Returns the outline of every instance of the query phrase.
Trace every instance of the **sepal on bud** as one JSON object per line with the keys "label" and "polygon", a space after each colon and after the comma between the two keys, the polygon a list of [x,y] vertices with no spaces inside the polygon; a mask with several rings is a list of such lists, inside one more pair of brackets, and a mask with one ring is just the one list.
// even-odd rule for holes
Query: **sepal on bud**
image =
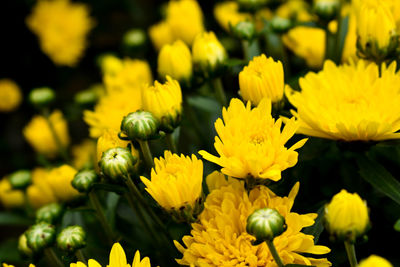
{"label": "sepal on bud", "polygon": [[95,171],[93,170],[82,170],[77,173],[71,183],[73,187],[81,193],[86,193],[90,192],[92,188],[94,183],[98,181],[98,177]]}
{"label": "sepal on bud", "polygon": [[278,34],[283,34],[289,31],[293,25],[291,20],[290,19],[277,16],[276,16],[272,18],[270,22],[270,26],[273,31]]}
{"label": "sepal on bud", "polygon": [[277,236],[281,235],[285,231],[287,227],[285,223],[285,219],[279,212],[274,209],[268,208],[262,208],[253,212],[247,219],[246,231],[251,235],[257,238],[253,243],[255,245],[259,244],[265,241],[271,241]]}
{"label": "sepal on bud", "polygon": [[31,104],[39,108],[43,108],[46,107],[53,102],[55,98],[55,94],[54,92],[51,88],[47,87],[42,87],[40,88],[36,88],[32,90],[29,94],[28,98]]}
{"label": "sepal on bud", "polygon": [[36,223],[45,222],[51,224],[55,224],[61,217],[64,211],[64,207],[61,204],[57,203],[52,203],[42,207],[36,211]]}
{"label": "sepal on bud", "polygon": [[138,159],[132,155],[128,148],[115,147],[117,148],[112,148],[107,150],[103,153],[102,158],[99,163],[99,166],[103,174],[113,180],[117,180],[121,178],[123,179],[125,178],[135,171],[134,165]]}
{"label": "sepal on bud", "polygon": [[204,207],[204,205],[203,201],[204,197],[199,197],[201,198],[198,198],[193,206],[188,204],[188,205],[183,206],[178,209],[174,209],[168,210],[168,212],[171,216],[173,220],[179,223],[185,222],[188,223],[192,223],[197,221],[197,216],[200,214]]}
{"label": "sepal on bud", "polygon": [[314,10],[318,17],[322,20],[328,22],[334,19],[340,11],[340,0],[318,0],[314,2]]}
{"label": "sepal on bud", "polygon": [[44,222],[40,222],[40,223],[34,225],[29,228],[26,233],[28,247],[34,252],[39,252],[48,247],[52,245],[55,239],[55,227],[52,225]]}
{"label": "sepal on bud", "polygon": [[249,21],[242,21],[233,26],[231,26],[231,32],[238,38],[244,40],[252,41],[256,36],[256,29],[254,23]]}
{"label": "sepal on bud", "polygon": [[121,128],[120,126],[121,131],[119,135],[121,139],[121,134],[126,135],[127,139],[133,141],[137,139],[143,141],[153,139],[158,137],[158,133],[160,125],[159,121],[148,111],[138,111],[130,113],[124,117],[121,123]]}
{"label": "sepal on bud", "polygon": [[9,180],[10,183],[14,190],[15,189],[24,189],[30,185],[32,181],[31,174],[32,173],[28,170],[18,170],[10,175]]}
{"label": "sepal on bud", "polygon": [[86,234],[82,227],[75,225],[76,226],[71,226],[67,227],[61,231],[57,237],[57,246],[62,250],[69,253],[72,253],[79,249],[80,249],[86,246]]}

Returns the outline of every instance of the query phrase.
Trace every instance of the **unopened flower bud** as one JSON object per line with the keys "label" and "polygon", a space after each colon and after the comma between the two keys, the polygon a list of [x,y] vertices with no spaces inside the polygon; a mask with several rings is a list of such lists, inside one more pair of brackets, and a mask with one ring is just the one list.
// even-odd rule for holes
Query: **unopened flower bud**
{"label": "unopened flower bud", "polygon": [[43,87],[39,88],[36,88],[31,91],[28,96],[30,103],[37,107],[42,108],[47,106],[53,102],[55,98],[55,94],[54,92],[51,88],[47,87]]}
{"label": "unopened flower bud", "polygon": [[86,193],[90,192],[95,182],[98,181],[98,177],[95,171],[93,170],[82,170],[77,173],[71,183],[73,187],[77,190],[82,193]]}
{"label": "unopened flower bud", "polygon": [[48,247],[51,246],[55,239],[55,227],[52,225],[44,222],[40,222],[40,223],[34,225],[29,228],[26,233],[28,247],[32,249],[33,252],[39,252]]}
{"label": "unopened flower bud", "polygon": [[130,149],[117,147],[106,150],[103,154],[99,164],[102,173],[113,180],[117,180],[120,178],[124,178],[135,171],[134,166],[137,160],[131,153],[129,150]]}
{"label": "unopened flower bud", "polygon": [[340,10],[340,0],[318,0],[314,1],[314,8],[315,12],[321,20],[326,21],[330,21],[335,18]]}
{"label": "unopened flower bud", "polygon": [[11,174],[9,178],[9,181],[11,185],[14,189],[24,189],[31,184],[31,172],[28,170],[20,170]]}
{"label": "unopened flower bud", "polygon": [[82,227],[75,225],[76,226],[71,226],[67,227],[61,231],[57,237],[57,240],[56,240],[58,248],[66,252],[72,253],[79,249],[80,249],[86,246],[86,234]]}
{"label": "unopened flower bud", "polygon": [[95,104],[103,93],[104,89],[103,85],[99,84],[95,84],[90,87],[89,88],[79,92],[74,96],[75,103],[82,105],[91,105]]}
{"label": "unopened flower bud", "polygon": [[52,203],[42,207],[36,211],[36,223],[45,222],[50,224],[54,224],[60,219],[62,215],[64,210],[62,205],[58,203]]}
{"label": "unopened flower bud", "polygon": [[128,31],[124,34],[122,44],[127,48],[136,48],[141,46],[145,44],[146,42],[146,34],[142,29],[138,28],[136,29],[132,29]]}
{"label": "unopened flower bud", "polygon": [[133,140],[137,139],[142,140],[149,140],[154,138],[157,136],[159,129],[159,122],[150,112],[146,111],[138,111],[130,113],[124,117],[121,123],[121,133],[125,135],[129,140]]}
{"label": "unopened flower bud", "polygon": [[19,238],[18,245],[18,249],[20,253],[24,256],[30,257],[34,254],[33,253],[32,249],[29,248],[27,242],[27,238],[25,233],[23,233]]}
{"label": "unopened flower bud", "polygon": [[267,208],[262,208],[255,211],[247,218],[247,222],[246,231],[251,235],[255,236],[256,238],[255,244],[259,244],[265,241],[271,241],[277,236],[281,235],[286,229],[285,218],[281,215],[275,209]]}
{"label": "unopened flower bud", "polygon": [[290,19],[277,16],[276,16],[271,19],[270,24],[271,27],[274,32],[277,33],[281,34],[285,33],[292,27],[292,23]]}
{"label": "unopened flower bud", "polygon": [[232,28],[232,32],[237,38],[245,40],[251,40],[255,37],[256,33],[255,24],[249,21],[242,21],[233,26]]}

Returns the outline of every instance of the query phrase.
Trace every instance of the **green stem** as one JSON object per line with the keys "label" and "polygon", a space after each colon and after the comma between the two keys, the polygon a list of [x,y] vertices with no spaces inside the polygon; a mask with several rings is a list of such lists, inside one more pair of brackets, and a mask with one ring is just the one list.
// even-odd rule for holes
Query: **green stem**
{"label": "green stem", "polygon": [[63,145],[59,137],[51,120],[50,119],[50,113],[48,109],[44,109],[43,111],[43,115],[45,118],[49,127],[51,133],[58,148],[60,154],[64,161],[69,162],[69,157],[65,147]]}
{"label": "green stem", "polygon": [[284,265],[272,241],[266,240],[268,241],[265,241],[268,246],[269,250],[270,250],[271,254],[273,257],[278,266],[279,267],[284,267]]}
{"label": "green stem", "polygon": [[286,78],[289,77],[290,77],[290,67],[289,63],[290,63],[286,48],[282,40],[282,34],[280,34],[279,37],[279,45],[282,62],[284,69],[284,74]]}
{"label": "green stem", "polygon": [[250,55],[250,44],[248,40],[242,40],[243,55],[245,60],[248,61],[250,61],[251,60]]}
{"label": "green stem", "polygon": [[227,106],[227,99],[224,90],[223,85],[221,79],[222,78],[216,78],[211,81],[212,83],[213,88],[214,88],[217,100],[221,103],[222,106]]}
{"label": "green stem", "polygon": [[335,38],[335,51],[334,60],[336,64],[340,64],[342,58],[343,48],[341,45],[341,37],[343,33],[344,28],[343,25],[343,19],[341,15],[341,6],[339,6],[339,11],[337,16],[337,20],[338,24],[337,30]]}
{"label": "green stem", "polygon": [[333,52],[334,46],[333,48],[332,43],[333,39],[332,41],[333,36],[331,32],[329,31],[328,26],[329,25],[326,25],[325,30],[325,60],[329,60],[333,59],[333,55],[332,55],[334,51]]}
{"label": "green stem", "polygon": [[99,200],[95,192],[95,191],[92,190],[88,195],[92,205],[96,212],[98,218],[104,230],[109,243],[112,244],[113,244],[113,239],[114,235],[111,227],[107,221],[101,205]]}
{"label": "green stem", "polygon": [[173,134],[172,133],[168,133],[167,135],[166,133],[165,139],[167,144],[169,148],[173,153],[177,153],[177,148],[176,143],[173,137]]}
{"label": "green stem", "polygon": [[146,141],[138,140],[139,143],[141,148],[144,159],[146,163],[149,168],[153,168],[154,166],[153,157],[151,151],[149,147],[148,141]]}
{"label": "green stem", "polygon": [[344,242],[346,251],[350,264],[351,267],[357,267],[358,265],[354,244],[351,243],[347,241]]}
{"label": "green stem", "polygon": [[79,261],[86,264],[87,262],[85,258],[81,249],[79,249],[75,251],[75,255],[78,260]]}
{"label": "green stem", "polygon": [[60,267],[64,267],[64,265],[55,253],[53,249],[50,247],[46,248],[45,247],[44,253],[50,264],[49,266],[54,266],[54,267],[58,266]]}

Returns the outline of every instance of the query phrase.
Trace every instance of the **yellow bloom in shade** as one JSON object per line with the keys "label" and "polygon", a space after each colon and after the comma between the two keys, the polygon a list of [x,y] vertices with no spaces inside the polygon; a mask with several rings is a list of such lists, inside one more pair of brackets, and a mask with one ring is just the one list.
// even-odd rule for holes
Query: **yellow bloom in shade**
{"label": "yellow bloom in shade", "polygon": [[239,6],[237,2],[235,1],[224,1],[226,2],[217,3],[214,8],[214,15],[217,21],[224,30],[229,31],[230,31],[230,26],[234,27],[235,26],[240,22],[248,20],[251,20],[251,14],[242,12],[239,12]]}
{"label": "yellow bloom in shade", "polygon": [[178,125],[181,119],[182,107],[182,95],[181,88],[178,82],[167,75],[166,79],[168,80],[163,84],[162,84],[157,81],[154,82],[154,86],[150,86],[142,89],[142,97],[143,109],[152,113],[154,117],[160,121],[161,125],[165,130],[169,131],[173,131]]}
{"label": "yellow bloom in shade", "polygon": [[[32,120],[25,127],[23,130],[23,134],[28,143],[33,147],[35,151],[44,155],[48,157],[55,157],[59,153],[59,149],[51,131],[48,122],[43,116],[37,115],[32,118]],[[70,139],[69,141],[68,127],[67,123],[63,117],[63,114],[58,110],[53,111],[49,118],[54,127],[56,134],[59,139],[61,144],[65,147],[69,145]]]}
{"label": "yellow bloom in shade", "polygon": [[13,81],[9,79],[0,79],[0,112],[10,112],[15,110],[20,104],[22,100],[22,94],[20,89],[17,84]]}
{"label": "yellow bloom in shade", "polygon": [[220,188],[214,188],[206,198],[204,211],[200,214],[198,223],[193,223],[191,235],[182,237],[183,245],[174,240],[176,248],[183,254],[183,258],[176,261],[181,265],[200,266],[263,266],[272,267],[276,265],[265,242],[255,247],[250,243],[256,239],[246,232],[247,217],[254,211],[261,208],[270,208],[275,209],[286,219],[287,229],[282,235],[275,238],[273,242],[284,264],[298,264],[318,266],[332,266],[326,258],[317,259],[300,255],[303,253],[321,255],[331,251],[327,246],[314,245],[314,237],[300,232],[304,228],[313,225],[317,214],[299,214],[291,211],[294,201],[299,189],[299,182],[295,185],[287,197],[279,197],[266,187],[257,187],[247,193],[242,183],[233,179],[226,181],[219,175],[213,175],[215,179],[222,179],[222,181],[212,183],[219,184]]}
{"label": "yellow bloom in shade", "polygon": [[325,220],[328,231],[333,235],[341,239],[347,239],[353,240],[360,235],[364,234],[369,224],[369,220],[368,209],[365,201],[363,201],[357,193],[349,193],[343,189],[333,197],[330,203],[325,206]]}
{"label": "yellow bloom in shade", "polygon": [[203,15],[200,7],[196,0],[175,0],[169,2],[166,11],[166,21],[168,24],[175,39],[175,40],[182,39],[186,44],[191,45],[196,35],[204,31],[203,19]]}
{"label": "yellow bloom in shade", "polygon": [[359,267],[393,267],[393,266],[390,262],[383,258],[379,256],[375,255],[372,255],[367,258],[361,261],[360,262]]}
{"label": "yellow bloom in shade", "polygon": [[79,144],[74,146],[73,145],[71,150],[73,156],[72,163],[73,167],[79,170],[85,167],[91,167],[95,165],[96,159],[96,146],[94,141],[89,139],[85,139]]}
{"label": "yellow bloom in shade", "polygon": [[167,44],[163,46],[158,56],[158,75],[164,79],[166,75],[168,75],[177,80],[183,82],[187,82],[191,79],[192,75],[192,58],[191,53],[187,45],[181,40],[177,40],[172,44]]}
{"label": "yellow bloom in shade", "polygon": [[282,122],[281,118],[276,121],[271,117],[271,102],[267,99],[263,99],[258,106],[252,109],[249,101],[246,106],[238,99],[232,99],[228,108],[223,108],[222,114],[223,120],[219,118],[215,123],[215,128],[219,137],[215,137],[215,148],[220,157],[212,155],[205,151],[198,152],[207,160],[213,162],[221,166],[224,174],[237,178],[245,179],[250,177],[258,179],[269,179],[275,181],[280,180],[282,171],[297,164],[298,154],[295,150],[303,146],[307,139],[303,139],[288,149],[283,145],[293,136],[298,127],[293,118],[281,131]]}
{"label": "yellow bloom in shade", "polygon": [[100,58],[100,66],[101,70],[104,75],[114,75],[120,72],[124,67],[124,63],[122,60],[115,56],[110,54],[105,54],[107,55],[102,55]]}
{"label": "yellow bloom in shade", "polygon": [[68,201],[74,198],[80,194],[76,189],[72,187],[71,182],[78,171],[72,167],[68,165],[64,164],[64,165],[54,168],[48,173],[47,177],[47,181],[54,193],[58,200],[63,201]]}
{"label": "yellow bloom in shade", "polygon": [[169,151],[164,151],[164,158],[156,159],[154,160],[155,166],[151,171],[151,180],[141,175],[141,180],[146,186],[146,190],[158,203],[162,207],[167,210],[179,210],[179,208],[189,206],[194,207],[197,201],[201,196],[202,190],[203,164],[201,160],[197,159],[195,155],[188,156],[173,154]]}
{"label": "yellow bloom in shade", "polygon": [[287,1],[283,4],[278,7],[276,11],[276,15],[283,18],[292,19],[299,22],[306,22],[314,20],[313,16],[310,12],[311,9],[309,5],[306,1],[302,0],[290,0],[292,1]]}
{"label": "yellow bloom in shade", "polygon": [[27,189],[27,195],[30,205],[36,209],[47,204],[53,203],[58,201],[57,197],[50,186],[48,182],[48,178],[49,170],[42,168],[34,168],[31,173],[32,179],[32,183]]}
{"label": "yellow bloom in shade", "polygon": [[298,56],[304,59],[309,67],[318,69],[322,66],[325,54],[325,33],[323,29],[304,26],[298,26],[288,31],[290,32],[283,36],[283,40],[284,44]]}
{"label": "yellow bloom in shade", "polygon": [[162,21],[154,25],[149,28],[149,35],[152,42],[154,46],[157,50],[160,50],[164,45],[173,43],[174,41],[174,37],[172,33],[171,29],[168,23],[164,21]]}
{"label": "yellow bloom in shade", "polygon": [[291,104],[297,108],[297,112],[291,111],[301,125],[297,132],[311,136],[336,140],[355,141],[376,141],[400,138],[400,115],[400,77],[396,69],[395,61],[390,66],[382,65],[382,76],[380,77],[377,65],[360,60],[356,63],[341,66],[337,66],[331,61],[326,62],[322,71],[318,73],[308,73],[305,77],[300,79],[301,93],[290,89],[285,92]]}
{"label": "yellow bloom in shade", "polygon": [[[111,250],[109,258],[109,263],[106,267],[151,267],[150,260],[147,256],[142,259],[140,259],[140,252],[136,251],[132,264],[132,265],[128,264],[125,252],[122,247],[119,243],[114,243],[114,244]],[[85,264],[81,262],[73,263],[70,264],[70,267],[101,267],[101,266],[97,261],[93,259],[89,259],[88,264],[89,265],[85,265]]]}
{"label": "yellow bloom in shade", "polygon": [[4,178],[0,180],[0,203],[6,208],[15,208],[20,207],[24,205],[24,195],[23,191],[19,190],[14,190],[11,185],[7,177],[2,177]]}
{"label": "yellow bloom in shade", "polygon": [[214,71],[222,64],[223,64],[227,57],[227,54],[224,47],[219,41],[214,33],[215,32],[203,32],[196,36],[192,47],[193,61],[194,64],[200,67],[203,72],[210,72]]}
{"label": "yellow bloom in shade", "polygon": [[33,9],[31,14],[27,19],[27,25],[39,38],[41,48],[45,54],[49,56],[53,62],[57,65],[75,66],[83,54],[84,50],[87,45],[86,36],[94,24],[93,20],[89,17],[89,10],[87,6],[81,3],[70,2],[69,0],[39,0]]}
{"label": "yellow bloom in shade", "polygon": [[239,74],[240,96],[246,101],[250,101],[254,105],[258,105],[263,98],[266,97],[270,99],[272,103],[280,101],[283,97],[284,85],[284,75],[283,66],[280,61],[276,61],[271,57],[267,58],[263,53],[262,55],[255,57],[249,63]]}
{"label": "yellow bloom in shade", "polygon": [[[14,267],[14,265],[11,265],[4,263],[1,265],[4,267]],[[29,266],[27,267],[35,267],[35,265],[33,264],[29,264]]]}

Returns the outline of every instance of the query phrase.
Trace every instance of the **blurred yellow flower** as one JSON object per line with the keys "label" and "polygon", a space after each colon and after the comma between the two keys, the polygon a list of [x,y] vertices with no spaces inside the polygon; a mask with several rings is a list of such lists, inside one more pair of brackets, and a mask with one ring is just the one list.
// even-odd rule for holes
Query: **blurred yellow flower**
{"label": "blurred yellow flower", "polygon": [[[33,148],[37,152],[51,158],[56,156],[59,152],[59,148],[55,139],[50,129],[48,122],[44,117],[39,115],[35,115],[29,123],[24,127],[23,132],[24,137]],[[68,127],[67,123],[62,114],[60,110],[55,110],[50,114],[49,119],[53,126],[56,134],[62,146],[67,147],[70,141],[68,131]]]}
{"label": "blurred yellow flower", "polygon": [[367,258],[363,260],[360,261],[359,267],[393,267],[393,266],[390,262],[383,258],[379,256],[375,255],[372,255]]}
{"label": "blurred yellow flower", "polygon": [[0,79],[0,112],[9,112],[13,111],[19,106],[22,101],[22,94],[20,89],[17,84],[13,81],[9,79]]}
{"label": "blurred yellow flower", "polygon": [[11,185],[7,177],[3,177],[0,181],[0,203],[6,208],[15,208],[20,207],[24,205],[24,195],[23,191],[19,190],[14,190]]}
{"label": "blurred yellow flower", "polygon": [[27,195],[29,202],[31,206],[37,209],[47,204],[53,203],[58,201],[57,197],[48,183],[48,178],[49,170],[42,168],[36,168],[31,171],[32,179],[32,183],[27,189]]}
{"label": "blurred yellow flower", "polygon": [[71,182],[78,171],[72,167],[68,165],[64,164],[64,165],[54,168],[48,173],[47,177],[47,181],[54,193],[58,200],[63,201],[68,201],[74,198],[80,194],[76,189],[72,187]]}
{"label": "blurred yellow flower", "polygon": [[141,180],[146,186],[146,190],[158,203],[162,207],[167,210],[178,210],[182,207],[190,206],[194,207],[197,201],[201,196],[202,190],[203,164],[201,160],[197,159],[195,155],[188,156],[173,154],[169,151],[164,151],[164,158],[156,159],[154,160],[155,166],[151,171],[151,180],[141,175]]}
{"label": "blurred yellow flower", "polygon": [[205,151],[198,152],[207,160],[213,162],[221,166],[224,174],[237,178],[245,179],[250,177],[258,179],[269,179],[275,181],[281,180],[281,172],[286,169],[294,166],[297,162],[298,154],[295,150],[303,146],[307,139],[303,139],[288,149],[283,145],[293,136],[298,127],[293,118],[281,131],[282,121],[280,118],[276,122],[271,115],[271,103],[269,99],[263,99],[258,106],[252,109],[249,101],[246,106],[238,99],[232,99],[228,108],[223,108],[222,114],[223,120],[219,118],[215,123],[215,128],[219,137],[215,137],[215,148],[220,157],[217,157]]}
{"label": "blurred yellow flower", "polygon": [[171,44],[167,44],[163,46],[158,56],[158,75],[164,80],[166,75],[168,75],[177,80],[181,82],[189,82],[192,76],[192,56],[190,50],[186,44],[182,40],[178,40]]}
{"label": "blurred yellow flower", "polygon": [[196,35],[204,31],[203,19],[203,15],[200,7],[196,0],[172,0],[171,2],[170,0],[166,9],[166,21],[168,24],[172,33],[176,40],[180,39],[184,41],[186,44],[191,45]]}
{"label": "blurred yellow flower", "polygon": [[[127,261],[125,252],[122,247],[119,243],[114,243],[114,244],[111,250],[109,258],[109,263],[106,267],[151,267],[150,260],[147,256],[142,259],[140,259],[140,252],[137,250],[134,257],[132,264],[132,265],[128,264]],[[101,266],[97,261],[93,259],[89,259],[88,264],[89,265],[85,265],[85,264],[81,262],[73,263],[70,264],[70,267],[101,267]]]}
{"label": "blurred yellow flower", "polygon": [[368,209],[365,201],[363,201],[357,193],[348,193],[346,190],[342,189],[339,193],[334,196],[329,204],[326,205],[325,210],[325,218],[327,229],[331,234],[341,238],[350,238],[353,242],[356,237],[364,234],[369,224],[369,220]]}
{"label": "blurred yellow flower", "polygon": [[227,58],[227,54],[223,45],[219,41],[214,33],[215,32],[204,32],[197,35],[195,39],[192,47],[193,61],[194,65],[199,67],[199,69],[206,73],[212,72],[216,70]]}
{"label": "blurred yellow flower", "polygon": [[49,56],[53,62],[57,65],[75,66],[83,54],[84,50],[87,45],[86,36],[90,30],[94,26],[94,22],[89,16],[89,9],[85,4],[72,2],[68,0],[39,0],[33,9],[31,14],[27,19],[27,25],[39,38],[41,48],[45,54]]}
{"label": "blurred yellow flower", "polygon": [[173,43],[174,39],[175,39],[168,23],[164,21],[162,21],[154,25],[149,28],[149,35],[152,42],[154,46],[157,50],[160,50],[164,45]]}
{"label": "blurred yellow flower", "polygon": [[191,235],[182,237],[184,246],[174,240],[176,248],[183,254],[183,258],[176,261],[181,265],[202,266],[263,266],[272,267],[276,266],[271,254],[265,243],[255,246],[250,243],[256,239],[246,232],[247,217],[256,209],[268,207],[276,210],[286,219],[287,229],[282,235],[275,238],[273,242],[284,264],[298,264],[311,265],[320,267],[331,266],[330,262],[325,258],[317,259],[300,255],[303,253],[321,255],[331,251],[327,246],[314,245],[314,237],[300,232],[304,227],[313,226],[317,214],[301,214],[290,212],[299,189],[299,182],[295,185],[287,197],[278,197],[266,187],[256,187],[248,194],[243,185],[238,181],[233,179],[228,181],[223,181],[214,184],[220,184],[219,188],[212,190],[206,199],[204,211],[200,214],[198,223],[193,223]]}
{"label": "blurred yellow flower", "polygon": [[307,2],[303,0],[290,0],[292,1],[287,1],[278,7],[276,11],[276,16],[280,17],[294,20],[300,22],[306,22],[315,20],[311,12],[311,8]]}
{"label": "blurred yellow flower", "polygon": [[282,99],[284,90],[284,75],[283,66],[280,61],[276,61],[271,57],[267,58],[263,53],[262,55],[255,57],[249,63],[247,67],[246,65],[239,74],[240,95],[246,102],[250,100],[253,105],[258,105],[262,99],[266,97],[270,99],[272,103],[278,102]]}
{"label": "blurred yellow flower", "polygon": [[105,75],[114,75],[120,72],[124,67],[124,62],[119,58],[111,54],[106,54],[101,56],[99,61],[101,70],[104,76]]}
{"label": "blurred yellow flower", "polygon": [[72,146],[71,151],[73,157],[72,162],[72,166],[78,170],[79,170],[85,167],[93,167],[96,162],[97,165],[96,158],[96,146],[94,141],[89,139],[85,139],[79,144]]}
{"label": "blurred yellow flower", "polygon": [[154,86],[144,87],[142,91],[142,96],[143,110],[151,112],[154,117],[159,120],[162,128],[167,131],[173,131],[178,125],[180,123],[182,110],[182,95],[181,88],[178,82],[167,75],[166,79],[168,80],[163,84],[162,84],[157,81],[154,82]]}
{"label": "blurred yellow flower", "polygon": [[292,112],[300,124],[297,132],[311,136],[336,140],[355,141],[376,141],[400,138],[400,115],[400,77],[396,69],[396,63],[394,62],[388,66],[382,64],[382,76],[380,77],[377,65],[360,60],[356,63],[352,63],[340,66],[336,66],[332,61],[326,61],[323,70],[318,73],[309,73],[299,80],[301,92],[294,91],[289,88],[285,93],[291,104],[298,109]]}
{"label": "blurred yellow flower", "polygon": [[237,2],[235,1],[224,1],[226,2],[221,2],[216,4],[214,8],[214,16],[217,21],[224,30],[229,31],[230,31],[230,26],[234,27],[235,26],[240,22],[248,20],[251,20],[252,17],[250,13],[239,12],[239,6]]}

